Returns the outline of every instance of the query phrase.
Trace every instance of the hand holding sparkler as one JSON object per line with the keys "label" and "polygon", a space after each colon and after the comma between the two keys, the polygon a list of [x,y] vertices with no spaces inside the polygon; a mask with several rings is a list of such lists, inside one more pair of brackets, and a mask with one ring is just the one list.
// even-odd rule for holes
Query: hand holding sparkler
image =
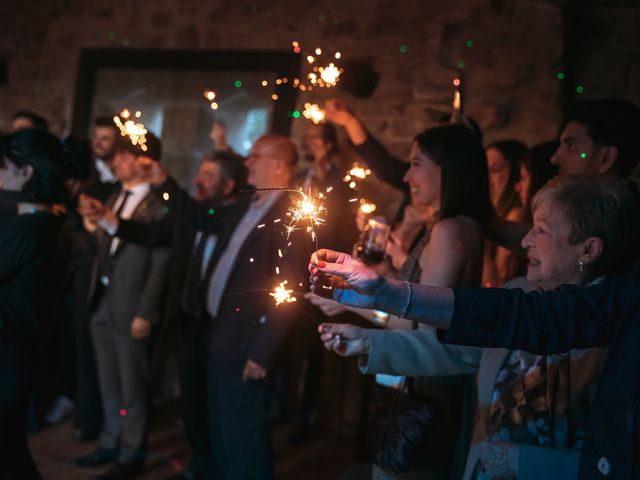
{"label": "hand holding sparkler", "polygon": [[321,249],[313,253],[308,267],[311,274],[310,280],[312,292],[325,297],[329,296],[334,299],[344,304],[362,308],[378,308],[379,299],[384,293],[387,282],[383,277],[363,263],[347,254],[326,249]]}

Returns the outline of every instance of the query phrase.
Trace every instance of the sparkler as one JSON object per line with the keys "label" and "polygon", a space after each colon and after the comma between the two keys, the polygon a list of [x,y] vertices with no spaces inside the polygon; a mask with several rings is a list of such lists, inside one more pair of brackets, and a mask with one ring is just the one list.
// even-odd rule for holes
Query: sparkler
{"label": "sparkler", "polygon": [[326,119],[325,111],[320,108],[318,104],[305,103],[305,109],[303,112],[303,116],[307,119],[311,120],[315,124],[324,123]]}
{"label": "sparkler", "polygon": [[[130,111],[126,108],[121,111],[119,115],[115,115],[113,118],[115,125],[119,128],[121,136],[128,136],[133,145],[138,145],[142,151],[147,151],[146,140],[146,136],[147,130],[143,124],[137,122],[131,118],[132,116]],[[138,119],[142,116],[140,111],[136,111],[132,118]]]}
{"label": "sparkler", "polygon": [[273,297],[275,301],[276,307],[281,304],[288,303],[292,303],[297,301],[296,297],[292,296],[294,290],[290,289],[287,289],[286,286],[288,282],[285,280],[275,287],[273,291],[268,294]]}
{"label": "sparkler", "polygon": [[371,203],[366,203],[366,200],[362,199],[361,200],[361,204],[359,208],[359,209],[362,213],[367,214],[367,215],[372,213],[376,210],[377,206],[375,204]]}
{"label": "sparkler", "polygon": [[349,184],[350,189],[356,189],[359,181],[366,179],[371,173],[371,169],[366,169],[358,165],[357,161],[352,166],[343,179],[344,182]]}

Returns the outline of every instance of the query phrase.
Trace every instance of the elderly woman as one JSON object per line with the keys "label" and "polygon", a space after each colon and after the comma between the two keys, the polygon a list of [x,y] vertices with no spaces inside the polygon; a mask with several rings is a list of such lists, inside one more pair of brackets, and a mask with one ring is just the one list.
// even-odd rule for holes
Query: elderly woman
{"label": "elderly woman", "polygon": [[[346,337],[366,337],[367,350],[361,353],[363,371],[399,374],[444,375],[478,371],[478,396],[481,410],[472,448],[468,458],[465,478],[575,478],[589,408],[606,354],[606,349],[573,350],[562,355],[540,356],[517,350],[443,347],[421,336],[420,332],[401,332],[357,331],[352,327]],[[629,259],[628,251],[617,249],[628,243],[629,238],[614,238],[597,250],[588,268],[575,268],[576,258],[593,242],[602,242],[601,229],[617,232],[621,217],[608,210],[615,208],[617,191],[604,188],[583,190],[585,179],[559,178],[551,182],[536,194],[532,202],[534,226],[523,241],[529,262],[526,281],[517,278],[512,284],[526,289],[553,290],[563,284],[584,285],[598,282],[608,271],[608,266],[598,261],[604,250],[611,250],[615,255],[613,265]]]}
{"label": "elderly woman", "polygon": [[[617,478],[630,478],[634,475],[639,435],[637,424],[637,397],[640,387],[633,369],[640,359],[637,338],[640,268],[585,289],[569,285],[544,293],[497,289],[487,290],[433,288],[385,280],[342,253],[318,251],[312,259],[312,282],[315,289],[328,282],[326,274],[331,274],[332,293],[336,299],[363,307],[379,308],[449,330],[445,341],[452,343],[526,350],[542,354],[561,353],[571,349],[612,345],[590,413],[580,463],[580,478],[598,478],[612,474]],[[537,207],[536,215],[538,222],[528,237],[530,274],[537,272],[553,284],[569,281],[575,285],[601,274],[612,276],[628,268],[633,258],[639,227],[637,193],[626,182],[570,178],[557,181],[575,185],[564,193],[564,208],[557,209]],[[350,335],[333,326],[322,326],[323,339],[329,347],[345,352],[366,351],[372,344],[367,336]],[[572,247],[571,254],[557,255],[559,236],[553,234],[560,213],[576,221],[575,225],[565,224],[563,235]],[[588,215],[578,215],[594,195],[602,198]],[[519,388],[517,392],[524,405],[528,403],[525,388]],[[545,249],[554,252],[547,263],[540,252]],[[497,411],[504,415],[506,404],[501,401]],[[544,407],[544,402],[535,401],[530,406]],[[542,222],[542,213],[548,217]]]}

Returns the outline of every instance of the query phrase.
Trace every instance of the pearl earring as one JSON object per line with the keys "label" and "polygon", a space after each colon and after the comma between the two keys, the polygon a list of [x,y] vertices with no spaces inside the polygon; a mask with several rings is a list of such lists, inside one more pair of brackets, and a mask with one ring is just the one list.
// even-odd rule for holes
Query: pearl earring
{"label": "pearl earring", "polygon": [[584,263],[581,259],[579,262],[579,272],[583,272],[584,268]]}

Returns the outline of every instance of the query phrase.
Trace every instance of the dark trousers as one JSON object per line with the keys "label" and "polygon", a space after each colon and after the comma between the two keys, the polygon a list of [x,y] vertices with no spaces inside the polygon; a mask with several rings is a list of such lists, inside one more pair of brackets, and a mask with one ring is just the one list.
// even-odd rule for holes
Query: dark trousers
{"label": "dark trousers", "polygon": [[183,417],[186,436],[193,453],[193,457],[190,467],[190,471],[199,478],[213,479],[218,478],[210,439],[207,406],[207,339],[203,322],[183,312],[180,321],[183,331],[182,337],[178,342],[177,356],[182,390]]}
{"label": "dark trousers", "polygon": [[[271,391],[269,380],[250,380],[245,383],[242,379],[242,362],[235,368],[217,358],[216,353],[209,347],[207,366],[207,392],[210,435],[215,461],[222,478],[226,480],[269,480],[273,478],[273,459],[269,415],[269,402]],[[209,345],[215,344],[209,336]],[[211,335],[215,335],[215,329],[211,329]]]}
{"label": "dark trousers", "polygon": [[74,303],[75,351],[75,381],[76,385],[75,396],[75,427],[88,435],[96,434],[102,429],[103,415],[98,380],[94,345],[91,333],[90,322],[91,317],[87,300],[88,294],[88,289],[91,278],[94,255],[93,250],[88,250],[76,258],[74,264],[75,268],[73,277],[74,289],[73,299]]}
{"label": "dark trousers", "polygon": [[26,345],[21,345],[5,338],[0,337],[0,466],[1,470],[0,477],[5,480],[35,480],[41,478],[30,454],[27,444],[26,421],[26,413],[29,394],[32,390],[35,366],[37,365],[35,357],[37,349]]}
{"label": "dark trousers", "polygon": [[136,340],[131,337],[130,333],[121,333],[113,327],[114,320],[110,318],[107,299],[108,291],[92,317],[91,326],[96,356],[104,416],[104,422],[99,441],[101,447],[111,449],[119,448],[119,462],[125,464],[144,460],[149,413],[148,356],[149,350],[149,339]]}
{"label": "dark trousers", "polygon": [[314,414],[319,400],[323,362],[323,344],[318,340],[317,325],[309,319],[304,317],[294,324],[294,329],[288,340],[288,355],[286,368],[287,374],[288,406],[294,410],[294,424],[305,427],[309,425]]}

